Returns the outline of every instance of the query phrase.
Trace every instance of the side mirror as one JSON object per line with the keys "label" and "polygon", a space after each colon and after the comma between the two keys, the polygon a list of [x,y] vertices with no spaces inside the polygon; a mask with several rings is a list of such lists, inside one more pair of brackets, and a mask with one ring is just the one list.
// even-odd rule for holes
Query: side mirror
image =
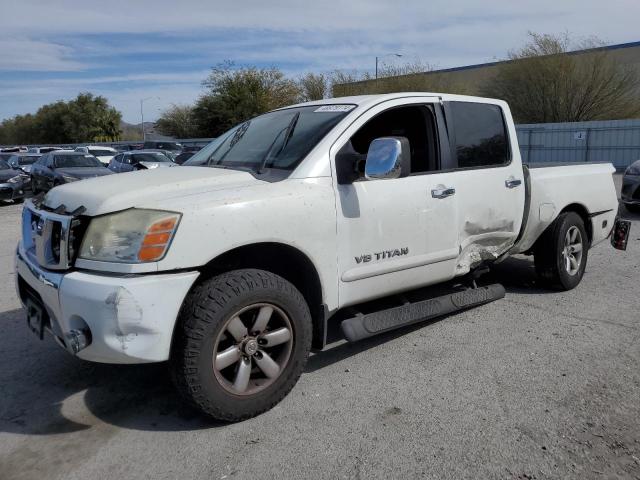
{"label": "side mirror", "polygon": [[366,159],[365,170],[365,176],[367,180],[388,179],[395,179],[409,175],[410,171],[410,146],[407,138],[403,137],[381,137],[372,141],[369,147]]}

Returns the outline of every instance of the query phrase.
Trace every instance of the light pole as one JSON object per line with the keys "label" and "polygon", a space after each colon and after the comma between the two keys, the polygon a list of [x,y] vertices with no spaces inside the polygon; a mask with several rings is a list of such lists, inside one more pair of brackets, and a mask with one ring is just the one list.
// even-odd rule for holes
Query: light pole
{"label": "light pole", "polygon": [[146,97],[141,99],[140,98],[140,103],[141,123],[142,137],[143,143],[146,139],[146,136],[144,124],[143,103],[147,100],[154,98],[158,99],[159,101],[159,97]]}
{"label": "light pole", "polygon": [[380,58],[384,58],[386,56],[391,56],[402,57],[402,54],[396,53],[389,53],[384,55],[375,57],[375,78],[377,81],[378,77],[378,63]]}

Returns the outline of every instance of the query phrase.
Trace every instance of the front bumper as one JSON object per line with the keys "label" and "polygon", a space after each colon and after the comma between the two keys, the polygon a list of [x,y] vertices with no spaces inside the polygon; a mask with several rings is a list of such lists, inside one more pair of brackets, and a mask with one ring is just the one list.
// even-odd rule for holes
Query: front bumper
{"label": "front bumper", "polygon": [[624,204],[633,205],[640,205],[640,175],[629,175],[627,174],[623,176],[623,180],[621,192],[621,199]]}
{"label": "front bumper", "polygon": [[101,275],[77,271],[62,273],[41,269],[20,244],[16,253],[16,284],[19,296],[24,306],[28,298],[35,298],[45,309],[50,321],[47,329],[61,345],[71,352],[74,332],[88,331],[89,344],[74,354],[85,360],[107,363],[143,363],[166,361],[169,357],[172,335],[179,310],[186,295],[198,276],[199,272],[126,276]]}
{"label": "front bumper", "polygon": [[18,183],[0,183],[0,200],[15,200],[24,198],[24,185],[22,181]]}

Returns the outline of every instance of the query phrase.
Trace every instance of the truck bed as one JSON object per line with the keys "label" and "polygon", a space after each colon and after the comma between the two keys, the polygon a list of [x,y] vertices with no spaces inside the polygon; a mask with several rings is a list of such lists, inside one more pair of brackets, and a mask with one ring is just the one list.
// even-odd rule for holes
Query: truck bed
{"label": "truck bed", "polygon": [[525,207],[525,223],[518,241],[510,253],[521,253],[530,249],[542,233],[563,210],[574,210],[582,214],[586,219],[585,226],[590,235],[592,246],[606,239],[611,231],[618,211],[618,201],[612,175],[616,170],[611,163],[572,163],[552,164],[538,163],[528,165],[524,168],[527,192],[527,199]]}

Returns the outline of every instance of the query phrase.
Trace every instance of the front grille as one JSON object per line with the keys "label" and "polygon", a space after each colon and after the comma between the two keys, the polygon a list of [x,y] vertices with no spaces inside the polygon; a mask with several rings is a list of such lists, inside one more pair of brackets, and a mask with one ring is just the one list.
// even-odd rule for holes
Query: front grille
{"label": "front grille", "polygon": [[42,267],[51,270],[67,270],[75,260],[84,229],[84,222],[78,217],[52,212],[37,208],[32,202],[28,200],[23,211],[22,230],[23,247],[28,255]]}

